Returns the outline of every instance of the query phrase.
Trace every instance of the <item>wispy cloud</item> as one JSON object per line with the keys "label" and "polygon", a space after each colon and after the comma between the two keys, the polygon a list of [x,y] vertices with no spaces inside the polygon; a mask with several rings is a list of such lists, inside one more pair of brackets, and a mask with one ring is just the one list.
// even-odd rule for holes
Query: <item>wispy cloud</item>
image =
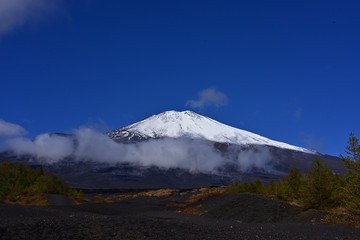
{"label": "wispy cloud", "polygon": [[303,113],[303,109],[302,108],[298,108],[294,114],[294,118],[296,119],[300,119],[302,117]]}
{"label": "wispy cloud", "polygon": [[13,137],[22,135],[26,134],[26,130],[22,127],[16,124],[4,121],[5,120],[0,119],[0,137]]}
{"label": "wispy cloud", "polygon": [[0,37],[5,34],[13,30],[21,27],[27,22],[31,20],[35,19],[40,15],[44,13],[53,9],[55,5],[56,0],[0,0]]}
{"label": "wispy cloud", "polygon": [[220,107],[225,105],[228,103],[228,99],[226,95],[222,92],[217,90],[214,88],[208,88],[199,92],[198,96],[198,100],[188,100],[186,103],[187,106],[189,106],[194,109],[202,109],[209,106],[213,106]]}
{"label": "wispy cloud", "polygon": [[324,141],[321,139],[315,138],[312,134],[302,133],[301,134],[302,138],[306,145],[306,148],[318,151],[318,152],[322,152],[324,149]]}

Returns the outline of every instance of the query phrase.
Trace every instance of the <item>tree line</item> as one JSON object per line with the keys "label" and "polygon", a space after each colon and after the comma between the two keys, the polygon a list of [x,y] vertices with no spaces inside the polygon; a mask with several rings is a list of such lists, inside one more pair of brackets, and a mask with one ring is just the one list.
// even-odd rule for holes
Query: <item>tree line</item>
{"label": "tree line", "polygon": [[267,186],[264,186],[260,180],[249,183],[236,183],[227,187],[226,192],[246,192],[264,194],[279,200],[292,201],[297,201],[302,207],[324,210],[338,208],[343,208],[355,218],[358,223],[360,223],[360,152],[359,139],[351,132],[345,152],[345,155],[339,155],[347,168],[347,173],[343,176],[334,173],[319,159],[315,160],[311,169],[305,173],[300,173],[296,167],[292,167],[286,176],[280,179],[276,184],[272,179]]}

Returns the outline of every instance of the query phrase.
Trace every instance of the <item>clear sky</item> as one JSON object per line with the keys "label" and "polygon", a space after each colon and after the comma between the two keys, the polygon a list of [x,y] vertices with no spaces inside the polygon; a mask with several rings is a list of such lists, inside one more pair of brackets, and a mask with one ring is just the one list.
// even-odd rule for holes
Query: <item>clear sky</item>
{"label": "clear sky", "polygon": [[70,0],[0,0],[0,119],[23,126],[31,137],[44,132],[69,132],[82,125],[100,127],[103,131],[122,127],[166,110],[192,110],[229,125],[256,133],[269,138],[335,155],[343,153],[349,132],[360,135],[359,89],[360,85],[360,3],[356,1],[131,1]]}

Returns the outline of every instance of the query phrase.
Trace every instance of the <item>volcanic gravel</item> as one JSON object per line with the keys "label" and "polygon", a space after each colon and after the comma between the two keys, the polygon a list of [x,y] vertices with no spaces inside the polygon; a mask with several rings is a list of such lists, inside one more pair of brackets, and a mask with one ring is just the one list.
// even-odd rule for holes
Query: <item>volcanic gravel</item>
{"label": "volcanic gravel", "polygon": [[273,200],[262,196],[246,194],[224,194],[215,196],[195,204],[201,204],[201,211],[207,212],[201,216],[188,215],[176,212],[177,208],[164,207],[167,203],[182,199],[162,197],[143,197],[128,199],[113,203],[87,203],[79,205],[72,205],[66,200],[62,206],[57,200],[57,206],[19,206],[0,204],[0,239],[102,239],[236,239],[356,239],[360,239],[360,230],[349,226],[337,224],[311,223],[316,219],[325,215],[321,212],[309,211],[286,203]]}

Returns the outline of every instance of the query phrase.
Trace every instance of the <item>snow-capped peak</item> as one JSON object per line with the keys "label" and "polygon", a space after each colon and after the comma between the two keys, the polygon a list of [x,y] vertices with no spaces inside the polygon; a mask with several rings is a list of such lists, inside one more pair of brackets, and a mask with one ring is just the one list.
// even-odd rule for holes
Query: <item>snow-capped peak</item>
{"label": "snow-capped peak", "polygon": [[186,137],[194,139],[204,139],[216,142],[228,143],[242,145],[247,145],[256,144],[272,146],[304,152],[314,153],[314,151],[280,142],[269,139],[253,133],[232,127],[221,123],[214,120],[191,111],[184,111],[180,112],[176,111],[167,111],[162,113],[149,117],[139,122],[117,130],[108,133],[109,136],[115,140],[120,137],[129,136],[129,137],[136,136],[143,138],[160,138],[164,137],[175,138]]}

